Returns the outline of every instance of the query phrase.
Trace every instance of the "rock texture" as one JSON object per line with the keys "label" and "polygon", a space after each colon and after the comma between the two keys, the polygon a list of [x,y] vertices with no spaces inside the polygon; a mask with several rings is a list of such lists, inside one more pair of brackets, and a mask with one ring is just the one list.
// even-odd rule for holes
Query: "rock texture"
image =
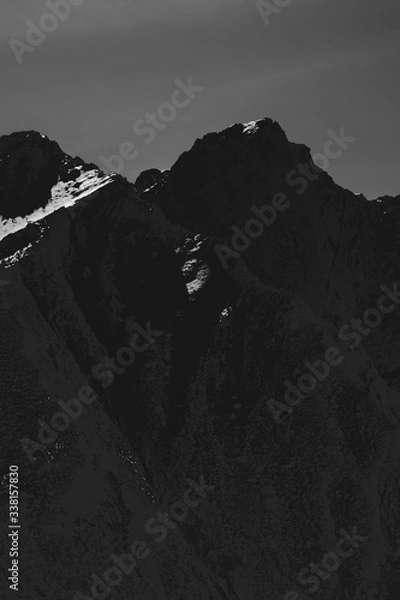
{"label": "rock texture", "polygon": [[[399,274],[399,197],[367,200],[339,187],[321,170],[303,194],[287,183],[287,173],[312,159],[308,147],[289,142],[278,124],[266,118],[250,127],[238,124],[197,141],[168,172],[145,172],[134,185],[119,176],[99,179],[96,189],[79,187],[63,206],[0,242],[0,365],[2,473],[12,464],[20,465],[21,565],[20,596],[21,600],[93,598],[91,573],[101,576],[112,565],[109,555],[126,553],[134,540],[150,538],[144,531],[146,521],[171,503],[181,500],[189,478],[213,486],[202,501],[138,567],[103,598],[162,600],[294,600],[309,597],[311,584],[297,581],[298,573],[333,550],[343,530],[355,529],[368,539],[329,576],[319,580],[318,596],[328,600],[396,600],[400,591],[400,395],[400,306],[388,313],[353,352],[338,336],[341,327],[377,304],[384,285],[391,289]],[[55,144],[34,133],[0,137],[0,204],[4,216],[23,216],[49,201],[52,186],[65,176],[65,165]],[[48,424],[59,409],[57,401],[71,399],[88,382],[100,399],[84,408],[83,414],[30,462],[20,438],[36,440],[41,418]],[[329,347],[340,346],[346,359],[277,422],[269,401],[283,401],[286,379],[294,382],[307,370],[303,362],[321,360]],[[223,265],[215,248],[231,246],[233,225],[244,231],[255,206],[261,208],[278,192],[284,192],[291,204],[243,250]],[[105,387],[92,373],[94,365],[129,345],[131,319],[161,334]],[[29,180],[38,181],[33,198],[25,198]],[[5,477],[0,492],[6,498]]]}
{"label": "rock texture", "polygon": [[87,165],[77,157],[73,158],[65,154],[56,142],[50,141],[47,137],[33,131],[10,134],[0,138],[0,196],[1,202],[0,209],[2,216],[7,218],[27,215],[35,210],[46,205],[51,195],[51,189],[60,180],[65,182],[78,178],[80,169],[89,170],[96,165]]}
{"label": "rock texture", "polygon": [[96,165],[86,163],[78,157],[71,158],[61,150],[57,143],[34,131],[11,134],[0,138],[0,240],[26,227],[27,223],[40,220],[46,215],[75,201],[83,195],[87,195],[109,182],[111,178],[100,171]]}

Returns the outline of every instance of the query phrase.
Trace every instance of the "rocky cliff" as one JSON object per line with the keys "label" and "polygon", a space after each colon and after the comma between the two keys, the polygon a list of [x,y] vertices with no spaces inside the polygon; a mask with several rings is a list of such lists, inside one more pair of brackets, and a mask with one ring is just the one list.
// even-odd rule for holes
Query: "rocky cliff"
{"label": "rocky cliff", "polygon": [[[2,498],[6,503],[8,466],[19,466],[20,536],[20,596],[21,600],[106,598],[160,600],[296,600],[313,594],[326,600],[396,600],[400,591],[400,403],[400,298],[398,294],[400,197],[368,200],[336,185],[329,175],[314,165],[308,147],[290,142],[278,124],[265,118],[249,126],[238,124],[198,140],[169,171],[149,170],[134,184],[65,155],[55,143],[31,131],[0,138],[0,212],[6,225],[17,218],[19,226],[0,243],[0,355]],[[150,553],[139,548],[135,570],[123,574],[122,554],[129,554],[135,540],[144,540]],[[2,560],[9,565],[8,542],[2,539]],[[148,522],[166,510],[170,515],[159,519],[158,530]],[[69,409],[70,419],[53,416]],[[339,549],[344,534],[352,538]],[[44,214],[30,218],[39,208]]]}

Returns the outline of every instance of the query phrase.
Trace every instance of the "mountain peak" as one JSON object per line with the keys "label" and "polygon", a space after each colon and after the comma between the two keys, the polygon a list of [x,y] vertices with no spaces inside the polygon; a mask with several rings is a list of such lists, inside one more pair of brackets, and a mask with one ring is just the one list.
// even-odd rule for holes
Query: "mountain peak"
{"label": "mountain peak", "polygon": [[113,178],[106,175],[94,164],[88,164],[78,157],[72,157],[65,153],[56,142],[34,130],[17,132],[0,137],[0,223],[3,217],[1,238],[26,226],[28,221],[33,221],[63,206],[71,205],[77,199],[94,191]]}

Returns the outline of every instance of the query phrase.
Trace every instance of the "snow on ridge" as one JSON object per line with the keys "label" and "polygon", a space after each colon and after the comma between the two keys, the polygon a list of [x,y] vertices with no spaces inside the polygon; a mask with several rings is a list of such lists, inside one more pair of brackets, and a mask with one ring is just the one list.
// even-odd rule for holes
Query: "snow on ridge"
{"label": "snow on ridge", "polygon": [[259,125],[257,121],[251,121],[247,123],[244,123],[243,126],[244,126],[243,133],[248,134],[254,133],[259,129]]}
{"label": "snow on ridge", "polygon": [[25,247],[23,248],[18,250],[13,254],[4,259],[0,259],[0,266],[5,268],[9,268],[14,265],[18,263],[30,250],[32,247],[33,249],[33,245],[34,244],[30,243]]}
{"label": "snow on ridge", "polygon": [[[7,236],[24,228],[31,223],[37,222],[63,207],[65,208],[70,207],[76,204],[82,199],[89,196],[114,180],[112,175],[106,175],[97,169],[92,169],[87,171],[83,171],[78,177],[70,181],[65,182],[59,180],[56,185],[52,187],[51,194],[51,198],[46,206],[38,209],[29,215],[12,219],[5,219],[0,222],[0,241]],[[82,171],[82,166],[77,168]]]}

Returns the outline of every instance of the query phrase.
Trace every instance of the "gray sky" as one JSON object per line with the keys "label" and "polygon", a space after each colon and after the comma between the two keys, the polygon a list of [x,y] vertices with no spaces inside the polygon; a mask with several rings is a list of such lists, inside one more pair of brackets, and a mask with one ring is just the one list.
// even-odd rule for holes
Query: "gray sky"
{"label": "gray sky", "polygon": [[[35,129],[57,141],[66,152],[100,164],[99,157],[118,153],[122,142],[133,142],[138,153],[137,158],[125,162],[124,175],[133,181],[142,170],[150,167],[169,168],[183,151],[188,150],[197,138],[235,123],[270,117],[278,121],[290,140],[309,145],[313,152],[322,152],[330,128],[337,132],[344,126],[346,135],[357,139],[340,158],[331,161],[329,172],[339,184],[370,198],[385,194],[400,194],[399,86],[398,82],[399,56],[400,2],[393,0],[294,0],[278,14],[272,14],[266,26],[253,0],[73,0],[82,4],[71,7],[71,14],[57,25],[33,51],[23,53],[19,64],[9,44],[11,38],[26,42],[29,18],[38,26],[41,16],[50,11],[44,0],[2,0],[0,11],[0,49],[1,89],[0,135],[23,129]],[[133,125],[148,112],[156,113],[161,104],[169,102],[176,87],[175,79],[186,82],[189,77],[204,89],[146,144],[146,137],[133,132]]]}

